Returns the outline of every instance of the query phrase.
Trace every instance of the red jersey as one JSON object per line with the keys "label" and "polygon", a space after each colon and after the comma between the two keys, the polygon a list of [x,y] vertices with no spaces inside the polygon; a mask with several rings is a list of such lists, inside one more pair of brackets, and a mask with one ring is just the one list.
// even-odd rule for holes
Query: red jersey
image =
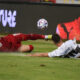
{"label": "red jersey", "polygon": [[34,34],[25,34],[20,33],[16,34],[10,34],[4,37],[1,37],[0,40],[0,51],[5,52],[13,52],[18,50],[18,49],[21,45],[21,41],[30,40],[43,39],[45,38],[44,35]]}

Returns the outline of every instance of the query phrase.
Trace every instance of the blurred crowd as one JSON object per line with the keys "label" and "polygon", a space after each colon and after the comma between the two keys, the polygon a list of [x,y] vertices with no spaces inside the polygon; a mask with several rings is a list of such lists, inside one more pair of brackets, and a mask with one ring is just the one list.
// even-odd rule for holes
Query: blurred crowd
{"label": "blurred crowd", "polygon": [[25,1],[34,2],[55,2],[57,0],[27,0]]}

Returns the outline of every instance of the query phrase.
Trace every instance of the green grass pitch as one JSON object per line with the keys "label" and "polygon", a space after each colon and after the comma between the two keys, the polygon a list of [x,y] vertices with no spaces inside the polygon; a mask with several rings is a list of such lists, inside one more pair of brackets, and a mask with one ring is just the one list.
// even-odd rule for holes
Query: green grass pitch
{"label": "green grass pitch", "polygon": [[[26,57],[23,55],[30,54],[28,53],[0,53],[0,80],[79,80],[80,76],[80,59],[76,59],[60,58],[51,58],[43,57],[45,58],[41,57]],[[26,41],[21,43],[24,44],[32,44],[34,46],[34,50],[30,53],[32,54],[33,54],[37,52],[49,52],[56,48],[51,41],[37,40],[35,41]]]}

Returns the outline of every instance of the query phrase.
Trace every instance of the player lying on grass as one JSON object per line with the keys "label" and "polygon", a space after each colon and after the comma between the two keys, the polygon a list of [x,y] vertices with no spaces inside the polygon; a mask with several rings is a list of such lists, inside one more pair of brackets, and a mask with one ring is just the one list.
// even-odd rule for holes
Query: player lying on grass
{"label": "player lying on grass", "polygon": [[57,49],[52,51],[53,52],[45,53],[41,53],[29,54],[26,56],[33,56],[46,57],[61,57],[74,58],[72,57],[76,58],[80,56],[79,52],[80,54],[80,44],[77,44],[75,39],[73,40],[68,40],[65,42],[64,43],[58,34],[53,34],[52,37],[52,39],[55,45],[59,47]]}
{"label": "player lying on grass", "polygon": [[33,34],[28,34],[19,33],[15,34],[10,34],[6,36],[2,37],[0,37],[0,52],[23,52],[32,51],[33,50],[33,46],[31,45],[24,45],[20,43],[23,41],[32,40],[43,39],[47,39],[51,38],[51,35],[47,35]]}

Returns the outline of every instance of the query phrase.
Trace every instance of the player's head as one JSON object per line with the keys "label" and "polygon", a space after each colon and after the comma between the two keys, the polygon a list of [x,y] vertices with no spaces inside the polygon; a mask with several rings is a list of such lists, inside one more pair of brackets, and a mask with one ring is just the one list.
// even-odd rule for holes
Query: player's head
{"label": "player's head", "polygon": [[61,40],[60,36],[58,34],[54,33],[52,36],[52,39],[55,44],[58,44]]}

